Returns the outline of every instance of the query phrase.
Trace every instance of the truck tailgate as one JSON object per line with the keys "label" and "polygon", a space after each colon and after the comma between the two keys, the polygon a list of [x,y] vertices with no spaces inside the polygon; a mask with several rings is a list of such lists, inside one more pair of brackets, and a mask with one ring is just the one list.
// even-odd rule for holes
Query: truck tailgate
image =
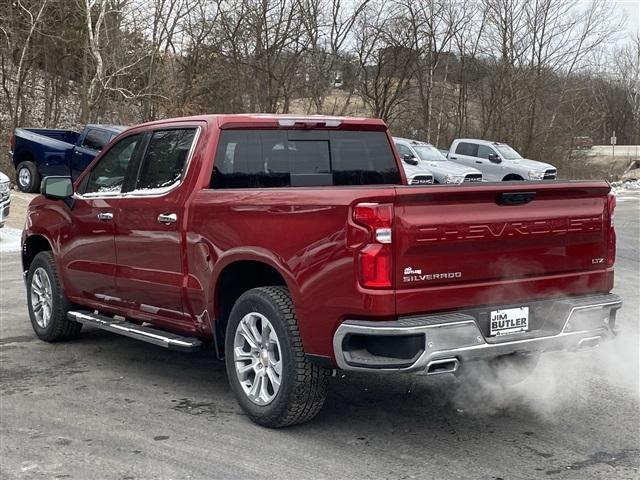
{"label": "truck tailgate", "polygon": [[492,304],[513,304],[521,301],[607,291],[612,287],[612,269],[607,267],[607,249],[610,226],[607,198],[610,187],[606,182],[574,182],[570,183],[539,183],[493,184],[459,187],[397,187],[396,192],[393,240],[395,256],[396,311],[400,315]]}

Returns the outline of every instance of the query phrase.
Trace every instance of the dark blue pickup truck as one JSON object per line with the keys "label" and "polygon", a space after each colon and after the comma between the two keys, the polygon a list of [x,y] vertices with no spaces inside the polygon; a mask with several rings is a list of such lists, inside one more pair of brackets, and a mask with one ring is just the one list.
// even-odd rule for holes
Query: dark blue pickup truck
{"label": "dark blue pickup truck", "polygon": [[46,176],[62,175],[76,178],[105,146],[126,127],[114,125],[97,125],[89,124],[79,133],[72,130],[52,129],[20,128],[16,129],[11,140],[11,146],[13,162],[16,169],[16,182],[20,190],[24,192],[35,192],[39,190],[41,179]]}

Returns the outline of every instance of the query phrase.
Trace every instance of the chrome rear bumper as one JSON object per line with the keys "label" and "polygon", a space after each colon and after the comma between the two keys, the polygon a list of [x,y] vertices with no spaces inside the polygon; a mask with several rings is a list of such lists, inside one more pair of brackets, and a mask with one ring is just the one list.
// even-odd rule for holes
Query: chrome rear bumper
{"label": "chrome rear bumper", "polygon": [[[404,318],[394,321],[369,321],[347,320],[339,326],[334,336],[333,345],[337,364],[341,369],[385,373],[406,373],[415,372],[425,374],[452,373],[456,371],[461,363],[492,358],[513,353],[531,354],[555,350],[576,350],[595,347],[602,341],[616,335],[615,320],[616,311],[622,306],[622,300],[614,293],[556,299],[549,312],[556,317],[557,328],[546,330],[537,330],[498,337],[485,337],[473,316],[465,313],[448,313]],[[389,349],[392,344],[398,345]]]}

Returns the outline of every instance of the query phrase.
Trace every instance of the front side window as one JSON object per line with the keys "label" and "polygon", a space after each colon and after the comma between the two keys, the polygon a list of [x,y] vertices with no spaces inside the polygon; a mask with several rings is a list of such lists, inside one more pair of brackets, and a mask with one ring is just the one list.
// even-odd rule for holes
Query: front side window
{"label": "front side window", "polygon": [[101,151],[106,144],[110,141],[111,137],[109,133],[99,130],[93,129],[88,131],[82,143],[82,147],[89,148],[94,150]]}
{"label": "front side window", "polygon": [[511,160],[516,159],[520,159],[522,158],[520,154],[518,152],[508,145],[499,145],[496,147],[499,151],[504,159]]}
{"label": "front side window", "polygon": [[446,159],[439,150],[432,146],[428,145],[420,145],[416,146],[413,146],[418,155],[421,160],[426,161],[445,161]]}
{"label": "front side window", "polygon": [[221,133],[215,160],[211,184],[212,188],[271,188],[275,187],[385,184],[400,184],[400,177],[390,145],[384,132],[338,131],[317,130],[305,133],[282,130],[226,130]]}
{"label": "front side window", "polygon": [[396,146],[398,150],[400,157],[404,159],[405,155],[409,155],[414,156],[414,155],[410,148],[405,145],[397,143]]}
{"label": "front side window", "polygon": [[91,171],[86,182],[85,194],[92,193],[117,194],[121,192],[130,163],[143,135],[139,134],[127,137],[121,140],[110,148],[98,161]]}
{"label": "front side window", "polygon": [[181,180],[196,133],[196,128],[160,130],[153,132],[149,141],[141,167],[135,189],[140,190],[160,189],[169,188]]}
{"label": "front side window", "polygon": [[479,144],[478,149],[477,157],[485,159],[488,159],[490,154],[496,154],[496,152],[490,147],[484,145],[480,145]]}

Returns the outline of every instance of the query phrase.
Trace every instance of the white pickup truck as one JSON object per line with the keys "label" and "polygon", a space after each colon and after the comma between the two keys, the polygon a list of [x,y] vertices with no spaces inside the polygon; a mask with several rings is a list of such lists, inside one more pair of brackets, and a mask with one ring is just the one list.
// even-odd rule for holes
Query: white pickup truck
{"label": "white pickup truck", "polygon": [[480,170],[485,181],[543,180],[556,179],[557,169],[551,164],[523,158],[516,150],[504,143],[475,139],[455,139],[451,145],[447,157],[450,161]]}

